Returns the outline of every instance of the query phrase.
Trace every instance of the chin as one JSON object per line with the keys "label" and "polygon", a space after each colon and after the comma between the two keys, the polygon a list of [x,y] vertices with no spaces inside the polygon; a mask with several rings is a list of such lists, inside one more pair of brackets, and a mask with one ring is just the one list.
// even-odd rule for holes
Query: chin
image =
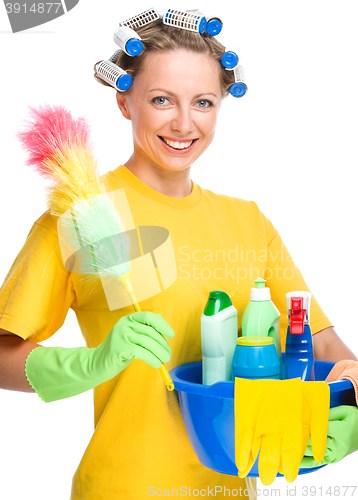
{"label": "chin", "polygon": [[177,171],[185,170],[191,166],[196,159],[197,158],[193,159],[175,158],[171,157],[172,158],[167,158],[163,157],[165,158],[160,158],[154,159],[153,157],[153,162],[162,169],[168,170]]}
{"label": "chin", "polygon": [[169,163],[162,164],[162,168],[163,168],[166,170],[179,171],[183,171],[187,169],[191,166],[193,162],[189,162],[185,164],[172,164],[168,162]]}

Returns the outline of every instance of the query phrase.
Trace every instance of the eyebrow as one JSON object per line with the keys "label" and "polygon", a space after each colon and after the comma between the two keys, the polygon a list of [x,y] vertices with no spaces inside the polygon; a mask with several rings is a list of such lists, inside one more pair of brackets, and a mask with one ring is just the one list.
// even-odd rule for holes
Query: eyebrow
{"label": "eyebrow", "polygon": [[[158,92],[156,91],[162,92],[169,95],[176,97],[178,96],[174,93],[165,89],[157,88],[155,89],[150,89],[149,92]],[[206,92],[194,96],[195,99],[200,97],[202,96],[211,95],[215,97],[217,97],[218,96],[214,93],[210,92]]]}

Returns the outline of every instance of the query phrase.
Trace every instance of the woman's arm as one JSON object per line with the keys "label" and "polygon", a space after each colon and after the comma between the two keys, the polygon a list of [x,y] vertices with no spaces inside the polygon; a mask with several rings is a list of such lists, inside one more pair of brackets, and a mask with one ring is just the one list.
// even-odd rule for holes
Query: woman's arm
{"label": "woman's arm", "polygon": [[350,349],[345,344],[340,338],[332,327],[329,327],[313,335],[313,343],[315,359],[333,362],[350,359],[353,360],[358,361],[358,359]]}
{"label": "woman's arm", "polygon": [[12,333],[2,329],[0,329],[0,388],[9,390],[27,392],[35,392],[27,380],[25,373],[25,363],[29,354],[38,344],[24,340],[18,336]]}

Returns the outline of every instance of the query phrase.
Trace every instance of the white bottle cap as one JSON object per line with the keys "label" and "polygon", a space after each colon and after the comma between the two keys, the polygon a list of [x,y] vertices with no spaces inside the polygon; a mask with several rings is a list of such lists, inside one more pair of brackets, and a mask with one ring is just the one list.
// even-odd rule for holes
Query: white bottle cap
{"label": "white bottle cap", "polygon": [[261,278],[255,280],[255,288],[251,288],[250,293],[250,300],[257,301],[270,301],[271,299],[270,289],[267,287],[265,287],[265,280]]}

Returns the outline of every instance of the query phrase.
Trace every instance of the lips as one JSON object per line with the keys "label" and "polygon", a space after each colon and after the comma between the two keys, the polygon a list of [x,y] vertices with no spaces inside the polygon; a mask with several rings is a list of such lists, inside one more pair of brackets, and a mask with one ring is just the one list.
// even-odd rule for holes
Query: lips
{"label": "lips", "polygon": [[190,151],[197,140],[197,139],[183,141],[173,140],[160,136],[158,136],[164,144],[165,147],[172,152],[177,152],[179,153],[186,152]]}

